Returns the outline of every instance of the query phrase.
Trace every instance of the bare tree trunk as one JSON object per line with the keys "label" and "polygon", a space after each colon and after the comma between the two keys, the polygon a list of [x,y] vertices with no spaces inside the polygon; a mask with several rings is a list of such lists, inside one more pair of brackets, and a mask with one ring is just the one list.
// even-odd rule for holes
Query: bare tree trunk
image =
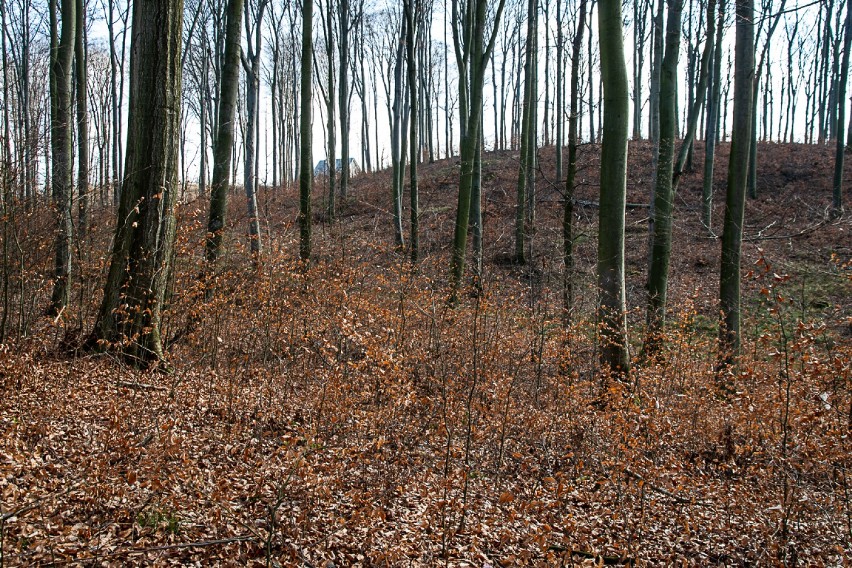
{"label": "bare tree trunk", "polygon": [[411,120],[410,125],[410,166],[410,231],[409,252],[412,263],[417,263],[419,259],[419,201],[417,171],[419,156],[418,127],[416,118],[418,114],[418,90],[417,71],[415,55],[421,6],[419,1],[411,0],[404,0],[404,10],[407,26],[406,53]]}
{"label": "bare tree trunk", "polygon": [[837,218],[843,213],[842,187],[843,183],[844,155],[845,145],[844,138],[846,123],[845,125],[846,96],[850,63],[850,48],[852,48],[852,0],[847,0],[847,13],[844,26],[843,54],[839,80],[837,97],[839,102],[837,112],[835,165],[833,183],[833,200],[832,215]]}
{"label": "bare tree trunk", "polygon": [[661,69],[659,110],[660,114],[659,147],[655,188],[653,214],[655,218],[652,239],[650,267],[648,275],[647,328],[644,349],[647,355],[653,355],[660,347],[665,319],[669,267],[671,254],[672,214],[675,189],[673,179],[677,126],[675,112],[675,100],[677,96],[677,72],[681,35],[681,15],[683,0],[671,0],[669,5],[664,56]]}
{"label": "bare tree trunk", "polygon": [[537,6],[537,0],[528,0],[527,19],[527,30],[524,72],[524,90],[523,113],[520,138],[520,160],[517,187],[517,194],[515,226],[515,262],[523,265],[526,261],[526,241],[529,228],[526,208],[529,201],[527,192],[532,190],[529,187],[530,161],[534,151],[530,148],[534,140],[530,133],[534,128],[535,115],[533,111],[536,103],[534,92],[534,60],[536,56],[536,43],[535,38],[537,30],[535,17]]}
{"label": "bare tree trunk", "polygon": [[257,198],[258,183],[256,170],[257,152],[260,59],[262,50],[262,23],[264,11],[269,0],[258,0],[254,24],[254,37],[252,37],[249,19],[249,4],[244,5],[248,54],[243,59],[243,65],[246,75],[246,121],[244,165],[244,189],[246,197],[249,224],[250,250],[254,262],[258,263],[262,249]]}
{"label": "bare tree trunk", "polygon": [[[506,0],[500,0],[492,22],[491,38],[485,43],[485,36],[487,21],[487,0],[477,0],[469,2],[467,15],[464,19],[463,29],[459,30],[460,24],[458,18],[454,18],[453,29],[454,44],[461,77],[469,78],[470,92],[469,104],[463,106],[468,113],[462,131],[460,180],[451,265],[451,284],[450,303],[456,305],[464,269],[467,241],[476,149],[479,142],[485,69],[492,53],[504,6]],[[462,47],[459,37],[462,33],[471,40]],[[458,15],[458,0],[453,0],[453,14]],[[468,80],[462,79],[459,86],[464,85]]]}
{"label": "bare tree trunk", "polygon": [[77,32],[75,38],[76,107],[78,132],[77,137],[78,151],[78,237],[81,242],[85,239],[88,231],[89,187],[89,142],[88,119],[88,83],[86,34],[84,18],[85,14],[85,0],[76,0],[76,26]]}
{"label": "bare tree trunk", "polygon": [[713,179],[718,126],[721,89],[721,78],[722,44],[724,29],[725,0],[720,0],[718,15],[717,35],[714,47],[714,57],[710,68],[709,79],[710,84],[707,94],[708,99],[705,141],[705,155],[702,200],[702,220],[709,233],[712,234]]}
{"label": "bare tree trunk", "polygon": [[[68,304],[71,266],[72,219],[71,214],[73,190],[72,139],[72,68],[75,44],[76,0],[61,0],[62,31],[51,62],[51,129],[52,171],[52,194],[56,212],[56,222],[54,283],[49,313],[59,315]],[[51,39],[57,37],[55,18],[55,0],[50,3],[51,17]]]}
{"label": "bare tree trunk", "polygon": [[157,0],[133,3],[133,39],[131,43],[130,98],[127,150],[127,174],[124,181],[109,269],[103,299],[89,345],[99,350],[115,350],[137,364],[143,365],[164,359],[160,325],[166,285],[170,277],[175,228],[174,209],[175,194],[178,190],[177,169],[178,133],[180,120],[182,0]]}
{"label": "bare tree trunk", "polygon": [[223,252],[223,235],[227,213],[229,184],[234,145],[234,133],[239,77],[241,33],[244,0],[228,0],[224,59],[219,86],[218,109],[215,137],[213,141],[213,168],[211,184],[211,195],[206,244],[206,258],[209,263],[215,263]]}
{"label": "bare tree trunk", "polygon": [[580,61],[583,39],[583,30],[585,25],[587,0],[580,0],[578,20],[572,46],[569,129],[568,154],[568,167],[563,222],[564,269],[563,296],[563,305],[564,313],[563,322],[566,328],[570,324],[574,306],[574,248],[573,213],[575,182],[577,167],[577,151],[579,139],[579,83]]}
{"label": "bare tree trunk", "polygon": [[350,13],[349,0],[339,0],[339,28],[340,32],[339,55],[340,60],[339,75],[339,106],[341,133],[341,177],[339,187],[340,196],[345,199],[348,192],[350,173],[349,155],[350,157],[349,136],[350,117],[349,112],[349,55]]}
{"label": "bare tree trunk", "polygon": [[601,155],[599,220],[597,273],[598,277],[600,321],[600,359],[602,367],[621,377],[629,375],[629,349],[626,322],[626,302],[624,256],[624,241],[629,95],[622,32],[621,0],[600,0],[598,11],[600,44],[601,73],[603,82],[604,125]]}
{"label": "bare tree trunk", "polygon": [[752,121],[752,91],[754,87],[754,0],[736,0],[736,46],[734,84],[734,107],[732,143],[729,162],[728,183],[721,254],[720,283],[720,368],[725,368],[737,359],[740,345],[740,263],[745,194],[748,174]]}
{"label": "bare tree trunk", "polygon": [[299,174],[300,194],[299,222],[300,230],[300,259],[305,262],[309,262],[311,257],[312,217],[311,209],[312,175],[311,129],[312,123],[311,116],[312,112],[311,91],[313,50],[312,41],[313,17],[313,0],[303,0],[303,7],[302,11],[303,19],[302,29],[300,95],[301,99],[300,130],[300,170]]}

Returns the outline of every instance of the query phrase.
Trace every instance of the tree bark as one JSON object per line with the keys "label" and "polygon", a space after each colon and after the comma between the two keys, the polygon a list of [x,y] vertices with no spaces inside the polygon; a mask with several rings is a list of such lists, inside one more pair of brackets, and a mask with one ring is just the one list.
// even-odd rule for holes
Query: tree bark
{"label": "tree bark", "polygon": [[172,267],[171,262],[175,231],[174,204],[177,190],[178,136],[180,120],[182,0],[157,0],[133,3],[133,38],[131,42],[129,123],[126,156],[126,169],[110,263],[103,299],[89,344],[100,350],[115,350],[139,366],[164,359],[160,326],[164,295]]}
{"label": "tree bark", "polygon": [[[487,0],[476,0],[471,2],[470,17],[465,19],[464,34],[471,39],[464,56],[461,52],[461,46],[458,40],[458,19],[454,17],[454,42],[461,75],[469,78],[470,90],[469,104],[464,107],[468,114],[462,131],[460,176],[451,265],[451,282],[450,303],[455,306],[464,271],[474,170],[475,155],[480,135],[479,131],[482,113],[483,85],[486,66],[491,55],[504,6],[506,0],[500,0],[492,22],[492,29],[489,41],[485,43],[485,34],[487,22]],[[453,13],[457,14],[458,0],[453,0]],[[468,83],[462,78],[460,85]]]}
{"label": "tree bark", "polygon": [[417,71],[415,56],[418,32],[417,25],[421,7],[419,1],[414,7],[415,0],[404,0],[404,10],[407,23],[407,41],[405,42],[406,50],[409,96],[411,117],[409,135],[410,162],[409,166],[410,182],[410,226],[409,251],[412,264],[419,261],[419,200],[417,170],[419,158],[418,125],[416,118],[418,116]]}
{"label": "tree bark", "polygon": [[629,99],[627,74],[622,34],[621,0],[600,0],[598,11],[604,110],[600,179],[600,198],[597,271],[599,292],[600,358],[602,367],[618,376],[625,377],[629,374],[629,357],[626,318],[626,303],[624,257],[624,237]]}
{"label": "tree bark", "polygon": [[836,134],[836,144],[835,165],[833,183],[833,197],[832,216],[839,217],[843,211],[843,202],[842,195],[845,143],[844,139],[846,124],[845,125],[846,96],[850,63],[850,48],[852,48],[852,0],[847,0],[847,13],[844,28],[844,42],[842,62],[838,84],[838,102],[837,121],[835,130]]}
{"label": "tree bark", "polygon": [[708,90],[707,118],[705,140],[705,156],[702,195],[702,221],[708,232],[712,235],[713,179],[715,163],[715,154],[719,116],[721,89],[721,78],[722,44],[724,29],[725,0],[720,0],[718,15],[717,36],[714,47],[714,57],[710,69],[710,86]]}
{"label": "tree bark", "polygon": [[730,155],[724,224],[722,239],[720,276],[720,369],[734,362],[738,356],[740,344],[740,264],[745,195],[748,174],[752,121],[752,91],[754,87],[754,0],[736,0],[736,34],[735,57],[733,130]]}
{"label": "tree bark", "polygon": [[312,105],[311,98],[312,58],[313,0],[303,0],[303,20],[301,52],[300,105],[301,109],[300,122],[300,166],[299,174],[300,196],[300,203],[298,219],[300,228],[300,259],[305,262],[309,262],[311,258],[312,218],[311,205],[312,183],[312,153],[311,149]]}
{"label": "tree bark", "polygon": [[[61,5],[62,32],[55,45],[56,30],[55,19],[51,24],[51,42],[56,48],[51,63],[50,79],[51,95],[51,130],[52,194],[56,218],[54,281],[49,314],[59,315],[68,303],[71,267],[71,248],[73,227],[71,214],[73,191],[72,139],[72,66],[74,58],[76,17],[76,0],[62,0]],[[55,12],[55,0],[51,0],[50,6],[52,19]]]}
{"label": "tree bark", "polygon": [[77,136],[78,148],[78,237],[81,241],[86,237],[88,228],[89,202],[89,142],[88,119],[88,80],[85,24],[84,20],[85,12],[85,0],[76,0],[76,14],[75,57],[77,122],[78,132]]}
{"label": "tree bark", "polygon": [[674,192],[673,174],[677,131],[675,108],[677,93],[677,72],[681,35],[681,15],[683,0],[671,0],[669,4],[664,58],[662,63],[661,72],[659,110],[660,114],[659,145],[653,212],[654,218],[650,267],[648,277],[647,332],[644,346],[646,354],[652,355],[658,350],[665,321],[668,276],[671,252],[672,216]]}
{"label": "tree bark", "polygon": [[213,141],[213,168],[211,184],[211,193],[206,242],[206,258],[209,263],[215,263],[223,252],[223,235],[227,214],[229,182],[234,143],[235,116],[239,76],[241,32],[244,0],[229,0],[228,4],[224,58],[219,86],[218,112],[215,137]]}
{"label": "tree bark", "polygon": [[580,0],[578,21],[572,47],[570,89],[570,103],[568,153],[568,166],[563,221],[564,273],[563,291],[564,327],[570,325],[574,304],[574,233],[573,229],[575,180],[577,169],[577,153],[579,138],[579,83],[580,59],[583,41],[583,31],[585,24],[587,4],[587,0]]}

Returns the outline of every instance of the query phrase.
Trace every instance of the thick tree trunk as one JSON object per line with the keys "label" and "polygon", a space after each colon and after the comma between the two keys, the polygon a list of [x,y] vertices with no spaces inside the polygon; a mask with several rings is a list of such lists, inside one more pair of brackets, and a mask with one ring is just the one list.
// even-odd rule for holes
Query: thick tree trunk
{"label": "thick tree trunk", "polygon": [[[52,59],[50,71],[51,103],[51,131],[52,193],[56,217],[54,283],[49,312],[55,315],[60,313],[68,304],[71,267],[71,247],[73,226],[71,214],[73,190],[72,135],[73,114],[72,109],[72,66],[74,58],[76,17],[76,0],[62,0],[61,5],[62,30]],[[52,42],[57,34],[53,22],[51,28]],[[55,2],[51,1],[51,11],[55,9]]]}
{"label": "thick tree trunk", "polygon": [[629,100],[627,75],[622,34],[621,0],[600,0],[598,11],[604,111],[600,179],[600,198],[597,271],[599,292],[600,358],[602,367],[621,377],[629,374],[629,352],[626,321],[626,303],[624,257],[624,237]]}
{"label": "thick tree trunk", "polygon": [[724,368],[737,359],[740,343],[740,264],[745,194],[748,174],[752,121],[752,91],[754,87],[754,0],[736,0],[736,29],[733,130],[729,164],[727,192],[721,254],[720,281],[720,362]]}
{"label": "thick tree trunk", "polygon": [[229,180],[234,143],[235,116],[239,78],[241,31],[244,0],[229,0],[228,5],[224,59],[219,87],[219,97],[216,133],[213,143],[213,168],[211,184],[211,194],[206,243],[206,260],[214,264],[223,253],[223,234],[227,215]]}
{"label": "thick tree trunk", "polygon": [[174,204],[178,189],[177,170],[178,137],[180,120],[182,0],[158,0],[133,3],[133,39],[131,43],[129,120],[126,157],[127,163],[109,269],[102,302],[89,344],[100,350],[115,350],[140,365],[164,359],[160,323],[166,285],[169,279],[175,231]]}
{"label": "thick tree trunk", "polygon": [[672,0],[669,4],[665,50],[661,71],[659,110],[660,114],[659,145],[653,212],[654,218],[650,267],[648,277],[647,330],[644,348],[647,354],[653,354],[659,347],[665,321],[668,276],[671,253],[672,216],[674,192],[673,176],[677,128],[675,110],[675,100],[677,96],[677,72],[681,35],[681,15],[683,0]]}

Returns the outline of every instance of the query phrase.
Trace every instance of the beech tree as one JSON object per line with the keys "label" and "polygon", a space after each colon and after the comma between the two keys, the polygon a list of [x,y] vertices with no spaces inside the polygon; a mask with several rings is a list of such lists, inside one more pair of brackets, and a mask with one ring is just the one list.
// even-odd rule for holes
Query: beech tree
{"label": "beech tree", "polygon": [[599,291],[600,360],[601,366],[619,376],[626,376],[629,372],[629,350],[627,332],[624,257],[624,239],[629,99],[627,74],[622,33],[622,13],[620,0],[598,0],[598,14],[604,111],[600,174],[600,197],[597,274]]}
{"label": "beech tree", "polygon": [[73,226],[71,214],[73,191],[72,137],[72,66],[74,59],[77,0],[62,0],[61,5],[62,36],[58,35],[56,15],[56,0],[51,0],[49,5],[50,15],[51,60],[50,73],[51,125],[52,194],[56,213],[56,220],[54,284],[49,312],[57,316],[68,304],[71,268],[71,245]]}
{"label": "beech tree", "polygon": [[301,107],[300,122],[300,159],[299,182],[300,192],[298,220],[300,229],[300,260],[307,262],[311,257],[311,243],[312,223],[311,200],[313,176],[311,142],[312,93],[311,89],[313,49],[312,40],[313,18],[313,0],[303,0],[302,17],[302,40],[300,90]]}
{"label": "beech tree", "polygon": [[657,170],[655,182],[653,216],[654,216],[650,267],[648,278],[647,334],[645,344],[645,351],[651,353],[658,347],[665,318],[668,273],[671,251],[672,213],[674,195],[673,176],[677,128],[676,119],[677,71],[680,48],[682,0],[670,0],[667,19],[665,49],[661,70],[659,109],[660,116]]}
{"label": "beech tree", "polygon": [[139,366],[164,360],[160,324],[166,285],[170,275],[175,230],[174,207],[177,190],[178,136],[180,120],[182,0],[152,0],[133,3],[133,31],[130,62],[130,99],[126,155],[126,167],[104,294],[94,328],[88,342],[93,347],[100,350],[115,350]]}
{"label": "beech tree", "polygon": [[472,192],[476,151],[481,137],[480,130],[482,113],[484,77],[488,61],[492,53],[504,6],[506,0],[500,0],[491,24],[492,29],[487,43],[485,37],[488,25],[487,0],[452,0],[453,36],[457,62],[459,66],[459,96],[461,103],[462,128],[460,176],[451,265],[451,304],[456,302],[464,270]]}
{"label": "beech tree", "polygon": [[852,0],[846,0],[847,12],[844,27],[843,57],[838,84],[838,107],[836,125],[836,143],[835,164],[833,180],[833,193],[832,216],[839,217],[843,211],[843,203],[842,194],[845,146],[844,142],[846,99],[847,85],[850,66],[850,48],[852,48]]}
{"label": "beech tree", "polygon": [[577,151],[579,140],[579,118],[580,108],[579,89],[580,59],[583,42],[583,32],[586,18],[587,0],[580,0],[579,13],[572,44],[570,88],[570,103],[568,153],[568,168],[566,182],[565,199],[563,221],[563,239],[565,271],[563,286],[563,299],[564,315],[563,322],[567,325],[574,307],[574,233],[573,229],[575,180],[577,169]]}
{"label": "beech tree", "polygon": [[752,121],[752,90],[754,86],[754,0],[736,0],[736,27],[733,126],[728,175],[724,224],[722,239],[720,277],[720,356],[721,369],[735,361],[738,355],[740,341],[740,262],[746,186],[748,174]]}
{"label": "beech tree", "polygon": [[228,0],[225,46],[221,79],[219,83],[218,112],[216,123],[216,133],[213,144],[213,168],[206,245],[206,257],[208,262],[215,263],[223,251],[223,234],[227,213],[229,184],[234,141],[234,128],[237,92],[239,83],[240,49],[242,20],[244,0]]}

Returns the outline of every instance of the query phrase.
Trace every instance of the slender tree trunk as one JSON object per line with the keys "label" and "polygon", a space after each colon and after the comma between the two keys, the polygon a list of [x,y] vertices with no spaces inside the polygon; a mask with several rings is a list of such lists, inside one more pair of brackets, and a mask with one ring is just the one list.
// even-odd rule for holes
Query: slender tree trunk
{"label": "slender tree trunk", "polygon": [[350,158],[349,135],[350,118],[349,113],[349,67],[350,47],[349,43],[350,25],[350,13],[349,0],[339,0],[339,24],[340,36],[339,51],[340,57],[339,80],[339,106],[341,133],[341,175],[339,187],[339,195],[345,199],[348,192],[350,172],[349,156]]}
{"label": "slender tree trunk", "polygon": [[[49,312],[54,315],[59,315],[68,303],[71,267],[72,219],[71,214],[73,191],[72,138],[72,68],[75,46],[76,0],[61,0],[61,9],[62,31],[51,63],[51,110],[52,194],[56,212],[56,223],[54,283]],[[55,7],[55,0],[51,1],[51,18]],[[55,26],[52,22],[51,28],[52,36],[56,35]]]}
{"label": "slender tree trunk", "polygon": [[300,259],[305,262],[309,262],[311,257],[312,217],[311,209],[312,177],[312,154],[311,149],[312,135],[311,131],[312,97],[311,87],[312,75],[312,58],[313,0],[303,0],[303,25],[302,29],[300,95],[300,168],[299,173],[300,195],[299,219],[300,233]]}
{"label": "slender tree trunk", "polygon": [[600,322],[600,358],[602,367],[620,376],[629,374],[629,352],[626,322],[626,302],[624,256],[624,237],[629,100],[627,75],[622,34],[621,0],[600,0],[598,9],[601,69],[603,84],[604,123],[601,156],[598,249],[598,275]]}
{"label": "slender tree trunk", "polygon": [[262,248],[257,197],[258,182],[256,168],[257,158],[260,70],[260,59],[262,48],[262,23],[264,13],[268,0],[259,0],[256,17],[254,24],[254,38],[250,34],[250,27],[248,5],[244,6],[248,46],[248,54],[243,63],[246,74],[246,119],[244,169],[244,188],[246,199],[249,225],[250,251],[254,262],[258,263]]}
{"label": "slender tree trunk", "polygon": [[646,353],[652,355],[658,350],[665,321],[668,276],[671,253],[672,219],[674,192],[673,176],[677,128],[675,112],[675,100],[677,96],[677,72],[681,35],[681,15],[683,0],[672,0],[669,4],[665,49],[661,72],[659,110],[660,114],[659,147],[653,213],[655,217],[652,238],[650,270],[648,277],[647,331],[644,348]]}
{"label": "slender tree trunk", "polygon": [[711,67],[714,48],[715,28],[715,14],[716,0],[708,0],[707,9],[707,36],[700,63],[698,82],[695,95],[691,98],[692,103],[688,110],[686,133],[679,149],[673,171],[673,191],[676,192],[681,176],[685,169],[690,169],[688,165],[688,157],[694,141],[699,121],[701,110],[705,102],[709,73]]}
{"label": "slender tree trunk", "polygon": [[403,121],[403,107],[404,103],[403,72],[404,45],[402,39],[407,37],[407,22],[403,22],[401,40],[396,50],[394,69],[394,93],[392,119],[391,152],[393,176],[392,187],[392,200],[395,243],[400,248],[404,246],[402,219],[402,182],[404,178],[404,168],[403,164],[404,154],[402,143],[405,132]]}
{"label": "slender tree trunk", "polygon": [[728,181],[721,255],[720,280],[720,363],[724,367],[734,362],[738,356],[740,341],[740,263],[745,194],[748,174],[752,121],[752,91],[754,87],[754,0],[736,0],[736,28],[733,131],[729,163]]}
{"label": "slender tree trunk", "polygon": [[722,44],[724,29],[725,0],[720,0],[718,18],[717,35],[714,47],[714,57],[710,69],[709,77],[710,85],[708,91],[707,118],[705,140],[705,155],[702,198],[702,220],[709,233],[712,234],[713,174],[714,176],[715,154],[719,116],[719,112],[721,89],[721,78]]}
{"label": "slender tree trunk", "polygon": [[[487,20],[487,0],[476,0],[470,7],[470,17],[466,19],[465,35],[471,39],[467,56],[462,55],[458,35],[458,29],[454,26],[454,36],[457,58],[460,65],[460,75],[470,77],[469,103],[464,106],[468,113],[462,132],[460,177],[451,264],[451,281],[450,304],[456,304],[464,270],[474,172],[475,154],[479,141],[482,112],[484,75],[488,60],[490,59],[504,6],[506,0],[500,0],[492,22],[492,29],[489,41],[485,44],[485,35]],[[458,0],[453,0],[453,13],[457,14]],[[467,83],[463,79],[459,85]]]}
{"label": "slender tree trunk", "polygon": [[562,5],[561,0],[556,0],[556,71],[555,100],[556,108],[554,112],[555,122],[555,147],[556,164],[555,166],[556,182],[559,183],[563,180],[563,139],[564,84],[563,67],[564,39]]}
{"label": "slender tree trunk", "polygon": [[[593,61],[593,26],[589,21],[588,54],[588,93],[589,125],[590,129],[589,134],[590,143],[594,143],[596,139],[595,134],[594,109],[594,84]],[[590,8],[590,12],[594,11],[595,0],[591,0]]]}
{"label": "slender tree trunk", "polygon": [[408,38],[406,42],[406,49],[410,111],[412,118],[410,122],[410,162],[409,166],[410,170],[410,231],[409,250],[412,263],[417,263],[419,259],[419,202],[417,165],[419,160],[418,126],[416,118],[418,114],[418,92],[417,69],[415,56],[418,35],[417,24],[420,17],[420,2],[415,0],[404,0],[404,10],[407,23]]}
{"label": "slender tree trunk", "polygon": [[175,233],[174,204],[177,190],[178,140],[180,120],[182,0],[158,0],[133,3],[133,39],[131,43],[130,80],[130,104],[126,158],[127,164],[111,258],[103,299],[89,344],[100,350],[116,350],[137,364],[144,365],[164,358],[160,324],[166,286],[170,278],[172,251]]}
{"label": "slender tree trunk", "polygon": [[78,133],[77,137],[78,149],[78,236],[81,242],[86,237],[88,229],[89,187],[89,144],[88,121],[88,95],[86,38],[84,18],[85,14],[85,0],[76,0],[76,25],[77,31],[75,39],[76,104]]}
{"label": "slender tree trunk", "polygon": [[580,0],[578,21],[572,47],[570,89],[570,102],[568,156],[568,167],[563,221],[564,271],[563,294],[563,305],[564,313],[563,322],[566,328],[570,324],[574,306],[574,235],[573,226],[575,181],[577,169],[577,151],[579,140],[579,85],[580,59],[583,41],[583,32],[586,16],[587,0]]}
{"label": "slender tree trunk", "polygon": [[656,146],[659,140],[659,95],[661,71],[663,52],[663,12],[665,0],[658,0],[657,11],[653,21],[653,50],[650,89],[650,94],[649,133],[652,143]]}
{"label": "slender tree trunk", "polygon": [[[757,197],[757,144],[758,132],[757,115],[757,106],[761,75],[771,43],[772,36],[784,12],[786,0],[781,0],[780,5],[767,31],[767,35],[765,41],[760,57],[756,64],[754,76],[754,84],[752,88],[752,107],[751,120],[752,118],[750,148],[749,167],[747,183],[747,189],[748,197],[754,199]],[[766,108],[762,112],[766,114]]]}
{"label": "slender tree trunk", "polygon": [[833,181],[833,202],[832,215],[837,218],[843,213],[842,187],[843,183],[844,157],[845,143],[844,139],[845,129],[846,96],[850,63],[850,48],[852,48],[852,0],[846,0],[847,8],[847,13],[844,28],[843,53],[842,62],[838,84],[838,104],[836,132],[836,144],[835,165]]}
{"label": "slender tree trunk", "polygon": [[211,194],[206,243],[206,258],[209,263],[214,264],[223,253],[223,235],[227,214],[229,183],[234,144],[234,133],[239,75],[241,32],[244,0],[228,0],[224,58],[219,86],[218,115],[216,125],[216,133],[213,143],[213,168],[211,184]]}
{"label": "slender tree trunk", "polygon": [[530,133],[534,119],[533,109],[535,105],[533,86],[533,61],[536,56],[535,49],[535,36],[536,32],[535,15],[537,0],[528,0],[527,21],[527,31],[524,72],[524,95],[520,142],[520,160],[517,187],[517,196],[515,226],[515,263],[524,264],[526,260],[526,240],[528,228],[526,207],[528,202],[527,194],[530,168],[530,159],[532,152],[530,148],[533,139]]}

